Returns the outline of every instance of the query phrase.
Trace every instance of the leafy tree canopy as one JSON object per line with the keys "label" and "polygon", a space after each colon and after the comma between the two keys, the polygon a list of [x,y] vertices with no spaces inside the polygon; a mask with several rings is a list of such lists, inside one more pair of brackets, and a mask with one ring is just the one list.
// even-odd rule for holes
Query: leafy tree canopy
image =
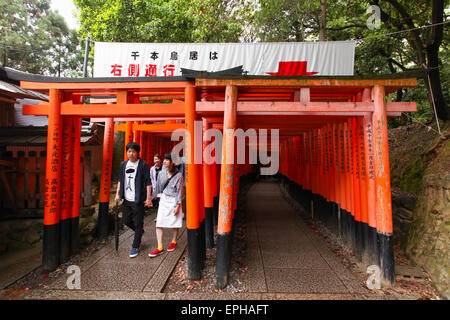
{"label": "leafy tree canopy", "polygon": [[4,66],[8,66],[16,69],[33,73],[60,76],[70,76],[79,74],[82,58],[79,51],[77,34],[75,30],[69,30],[62,16],[50,9],[49,0],[0,0],[0,54],[0,63]]}
{"label": "leafy tree canopy", "polygon": [[238,42],[243,29],[240,14],[245,6],[238,1],[213,0],[87,0],[73,0],[80,11],[79,16],[81,24],[80,32],[85,36],[90,35],[93,40],[98,41],[137,42]]}

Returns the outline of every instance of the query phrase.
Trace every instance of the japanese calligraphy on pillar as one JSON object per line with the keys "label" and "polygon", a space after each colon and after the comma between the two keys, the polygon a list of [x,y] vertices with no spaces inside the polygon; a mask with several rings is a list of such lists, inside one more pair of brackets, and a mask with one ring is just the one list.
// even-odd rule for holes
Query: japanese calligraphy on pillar
{"label": "japanese calligraphy on pillar", "polygon": [[[103,161],[102,167],[103,173],[102,175],[103,179],[103,184],[102,182],[103,189],[99,192],[102,192],[105,198],[105,199],[109,199],[110,187],[110,183],[111,169],[112,161]],[[105,125],[105,135],[104,140],[106,144],[105,146],[106,150],[106,155],[108,155],[112,154],[113,150],[111,149],[112,145],[111,141],[113,141],[114,137],[114,130],[109,129],[109,125]]]}
{"label": "japanese calligraphy on pillar", "polygon": [[[70,133],[70,153],[73,157],[75,154],[75,145],[76,141],[75,136],[75,129],[76,131],[75,122],[76,124],[75,118],[71,118]],[[75,183],[75,179],[78,177],[75,177],[75,172],[74,168],[76,164],[75,163],[76,159],[74,158],[73,158],[71,163],[72,167],[72,169],[70,172],[70,181],[72,181],[72,183]],[[72,189],[69,196],[69,205],[71,209],[74,201],[74,197],[73,186],[72,184]]]}
{"label": "japanese calligraphy on pillar", "polygon": [[344,136],[345,132],[343,128],[343,125],[341,125],[339,131],[339,141],[340,159],[340,167],[339,165],[340,172],[341,174],[345,172],[345,160],[344,162],[345,156],[345,141]]}
{"label": "japanese calligraphy on pillar", "polygon": [[375,129],[377,138],[375,142],[377,146],[377,151],[376,155],[375,155],[378,161],[377,162],[379,165],[378,171],[377,171],[379,176],[383,176],[385,173],[384,162],[382,161],[383,157],[382,146],[382,136],[383,124],[381,119],[378,119],[375,124]]}
{"label": "japanese calligraphy on pillar", "polygon": [[347,144],[349,155],[348,167],[348,171],[352,176],[354,172],[353,161],[354,156],[353,147],[353,128],[351,124],[351,119],[348,123],[348,135]]}
{"label": "japanese calligraphy on pillar", "polygon": [[70,143],[70,133],[71,129],[70,124],[71,119],[64,117],[64,124],[62,132],[63,133],[62,142],[62,170],[61,179],[62,183],[61,192],[61,208],[63,216],[62,219],[67,219],[69,215],[68,213],[70,208],[69,205],[71,190],[71,185],[70,180],[72,164],[72,155],[70,151],[71,148]]}
{"label": "japanese calligraphy on pillar", "polygon": [[50,162],[50,173],[46,175],[45,186],[46,193],[45,194],[45,207],[47,212],[51,214],[57,214],[59,206],[58,202],[59,184],[59,173],[61,168],[60,149],[59,145],[61,137],[60,136],[59,124],[56,124],[53,129],[52,134],[50,138],[50,142],[51,146],[50,153],[46,156],[50,158],[46,162]]}
{"label": "japanese calligraphy on pillar", "polygon": [[357,126],[358,124],[358,144],[357,148],[359,156],[358,157],[359,173],[359,177],[363,182],[366,181],[366,162],[365,157],[364,136],[364,126],[362,125],[362,121],[358,121]]}
{"label": "japanese calligraphy on pillar", "polygon": [[369,155],[369,163],[367,164],[369,168],[369,179],[374,180],[375,178],[375,163],[374,154],[373,133],[373,129],[372,124],[368,123],[366,128],[367,134],[367,141],[368,149],[367,151]]}
{"label": "japanese calligraphy on pillar", "polygon": [[[221,196],[221,201],[223,201],[223,206],[221,202],[220,207],[221,208],[223,208],[222,213],[221,211],[220,215],[224,221],[222,221],[226,224],[230,224],[233,217],[233,210],[232,206],[233,194],[232,192],[224,192],[224,194],[223,199]],[[224,184],[225,190],[230,189],[233,187],[234,170],[234,166],[232,165],[227,165],[225,168],[225,179]]]}

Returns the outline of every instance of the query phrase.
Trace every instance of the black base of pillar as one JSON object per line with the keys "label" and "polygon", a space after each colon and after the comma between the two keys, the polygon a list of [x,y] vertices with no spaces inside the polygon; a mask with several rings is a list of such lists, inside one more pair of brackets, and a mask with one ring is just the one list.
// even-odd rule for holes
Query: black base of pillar
{"label": "black base of pillar", "polygon": [[363,264],[366,268],[369,264],[370,259],[369,256],[369,227],[367,223],[361,222],[360,221],[361,227],[361,260]]}
{"label": "black base of pillar", "polygon": [[71,255],[77,254],[78,253],[80,249],[79,232],[79,217],[75,217],[70,219],[70,226],[71,230],[70,235],[70,247]]}
{"label": "black base of pillar", "polygon": [[369,226],[368,231],[368,245],[367,250],[369,258],[369,262],[368,260],[369,265],[380,265],[379,256],[379,249],[378,245],[377,232],[375,228]]}
{"label": "black base of pillar", "polygon": [[382,284],[389,285],[393,285],[395,282],[394,258],[393,249],[393,239],[392,234],[377,233],[379,252],[379,256],[381,272],[381,278]]}
{"label": "black base of pillar", "polygon": [[52,225],[44,225],[43,236],[43,247],[42,266],[43,272],[49,272],[55,270],[59,264],[59,260],[60,256],[59,252],[60,246],[59,248],[60,241],[59,237],[60,231],[60,223]]}
{"label": "black base of pillar", "polygon": [[332,212],[331,229],[335,235],[339,233],[339,229],[338,222],[339,224],[338,217],[338,212],[339,208],[337,204],[333,202],[332,203]]}
{"label": "black base of pillar", "polygon": [[205,244],[207,249],[212,249],[214,246],[214,227],[213,210],[215,209],[211,208],[205,207]]}
{"label": "black base of pillar", "polygon": [[213,216],[214,226],[217,227],[218,223],[218,218],[219,200],[219,195],[215,196],[217,197],[213,197]]}
{"label": "black base of pillar", "polygon": [[232,235],[229,233],[225,234],[219,234],[217,237],[217,242],[216,265],[216,288],[220,290],[226,287],[228,283],[229,268],[231,259],[232,245]]}
{"label": "black base of pillar", "polygon": [[201,277],[201,267],[202,263],[201,262],[202,258],[201,245],[201,234],[200,229],[187,229],[187,236],[188,258],[188,278],[191,280],[199,280]]}
{"label": "black base of pillar", "polygon": [[360,221],[355,221],[357,220],[354,221],[355,227],[355,245],[354,250],[356,257],[360,260],[362,260],[362,256],[363,240],[362,231],[363,227],[362,224],[364,224]]}
{"label": "black base of pillar", "polygon": [[355,234],[356,236],[355,225],[355,221],[354,216],[350,213],[349,212],[348,221],[349,225],[350,241],[350,248],[352,248],[353,252],[356,247],[356,239]]}
{"label": "black base of pillar", "polygon": [[206,249],[205,230],[205,220],[204,220],[200,222],[200,270],[202,270],[204,268],[206,260]]}
{"label": "black base of pillar", "polygon": [[107,202],[100,202],[99,205],[98,221],[97,228],[97,235],[99,238],[103,238],[107,236],[109,231],[109,203]]}
{"label": "black base of pillar", "polygon": [[70,238],[71,238],[70,234],[71,230],[70,219],[63,219],[65,220],[60,220],[60,256],[59,261],[60,263],[64,263],[69,260],[70,256]]}
{"label": "black base of pillar", "polygon": [[349,228],[348,219],[349,214],[346,210],[342,209],[341,210],[340,216],[341,226],[341,232],[342,240],[346,246],[349,246],[350,241],[349,236],[350,238],[349,232],[350,232]]}

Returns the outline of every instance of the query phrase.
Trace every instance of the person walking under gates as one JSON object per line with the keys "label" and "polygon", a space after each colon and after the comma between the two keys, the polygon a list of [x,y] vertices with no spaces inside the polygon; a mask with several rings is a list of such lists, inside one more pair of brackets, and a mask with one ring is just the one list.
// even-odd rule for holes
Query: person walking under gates
{"label": "person walking under gates", "polygon": [[130,142],[126,147],[128,160],[122,162],[120,166],[119,181],[117,188],[115,199],[116,202],[124,198],[124,202],[122,211],[124,224],[133,230],[135,233],[131,251],[129,256],[132,258],[138,256],[142,236],[144,232],[143,226],[144,214],[144,206],[152,207],[151,182],[149,174],[149,165],[142,159],[138,157],[140,150],[140,146],[135,142]]}
{"label": "person walking under gates", "polygon": [[166,174],[160,173],[157,185],[157,192],[161,194],[157,216],[156,227],[156,233],[158,245],[158,248],[149,254],[150,257],[155,257],[163,253],[164,251],[162,240],[163,234],[163,228],[172,228],[172,241],[167,250],[167,251],[171,251],[175,250],[177,243],[178,230],[182,227],[183,216],[182,207],[182,197],[183,177],[182,175],[175,166],[171,158],[171,154],[165,154],[163,164],[166,169]]}
{"label": "person walking under gates", "polygon": [[156,185],[157,187],[158,176],[162,171],[162,175],[166,174],[166,169],[162,164],[162,159],[161,155],[155,153],[154,158],[154,164],[150,169],[150,176],[152,187],[152,193],[153,201],[152,199],[153,207],[157,209],[158,209],[159,202],[160,198],[158,197],[157,190]]}

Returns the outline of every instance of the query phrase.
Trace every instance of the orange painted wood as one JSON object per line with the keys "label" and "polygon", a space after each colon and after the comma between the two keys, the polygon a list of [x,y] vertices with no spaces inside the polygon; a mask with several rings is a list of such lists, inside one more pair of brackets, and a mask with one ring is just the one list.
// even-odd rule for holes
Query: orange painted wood
{"label": "orange painted wood", "polygon": [[20,81],[20,86],[25,89],[46,90],[52,89],[69,90],[92,90],[90,91],[110,89],[114,90],[125,89],[163,89],[193,87],[194,83],[187,81],[175,81],[171,82],[167,81],[157,82],[158,81],[150,82],[152,81],[146,82],[97,82],[41,82],[24,81]]}
{"label": "orange painted wood", "polygon": [[371,114],[363,117],[364,136],[364,142],[366,169],[366,175],[367,181],[366,185],[367,191],[367,206],[368,222],[369,226],[373,228],[377,228],[376,207],[376,192],[375,169],[374,140],[374,133]]}
{"label": "orange painted wood", "polygon": [[135,95],[144,96],[171,96],[175,95],[179,96],[180,95],[184,97],[184,87],[182,91],[135,91],[134,93]]}
{"label": "orange painted wood", "polygon": [[113,153],[114,135],[114,124],[113,119],[109,118],[105,123],[103,148],[102,165],[101,181],[100,179],[99,201],[105,203],[109,203],[110,195],[111,180],[112,162]]}
{"label": "orange painted wood", "polygon": [[222,159],[220,181],[218,226],[217,230],[218,234],[225,234],[231,232],[233,213],[233,202],[234,164],[233,166],[235,152],[234,147],[234,138],[233,134],[236,127],[237,88],[233,86],[227,86],[226,89],[224,119],[224,128],[222,146]]}
{"label": "orange painted wood", "polygon": [[185,129],[185,124],[183,123],[169,123],[159,124],[154,123],[150,124],[135,124],[132,128],[136,131],[158,132],[171,132],[178,129]]}
{"label": "orange painted wood", "polygon": [[339,174],[338,172],[339,180],[340,197],[339,195],[340,201],[341,209],[348,210],[346,192],[347,184],[345,172],[346,171],[345,164],[345,138],[344,123],[338,123],[339,143],[338,157],[339,161]]}
{"label": "orange painted wood", "polygon": [[61,207],[60,220],[65,220],[70,218],[71,212],[72,207],[70,203],[70,196],[72,189],[72,176],[73,164],[72,145],[71,147],[72,140],[70,139],[72,132],[71,117],[62,117],[63,124],[62,133],[62,153],[61,176]]}
{"label": "orange painted wood", "polygon": [[348,210],[353,217],[354,215],[353,192],[353,187],[352,170],[353,172],[351,157],[351,141],[350,134],[351,126],[349,126],[348,119],[344,124],[345,135],[344,140],[345,138],[345,163],[346,171],[345,169],[346,181],[346,197]]}
{"label": "orange painted wood", "polygon": [[[238,101],[237,110],[238,114],[245,112],[318,112],[373,112],[374,108],[374,104],[371,102],[307,102],[293,101],[295,102],[264,101],[254,102]],[[197,103],[196,110],[198,112],[223,112],[224,108],[224,102],[220,101],[201,101]],[[387,105],[387,112],[413,112],[417,111],[417,104],[414,102],[389,102]]]}
{"label": "orange painted wood", "polygon": [[[136,126],[141,122],[139,121],[134,121],[133,124],[133,141],[140,145],[141,146],[139,131],[136,130]],[[140,154],[139,156],[141,156]]]}
{"label": "orange painted wood", "polygon": [[356,117],[351,117],[352,133],[352,142],[353,164],[353,191],[354,215],[356,221],[361,221],[361,214],[360,193],[360,185],[359,168],[360,164],[359,157],[357,142],[357,124]]}
{"label": "orange painted wood", "polygon": [[46,165],[46,174],[45,185],[46,191],[45,195],[44,218],[44,225],[53,225],[59,223],[60,218],[61,182],[61,146],[62,124],[61,114],[60,113],[61,107],[62,91],[55,89],[50,89],[49,115],[48,124],[47,152]]}
{"label": "orange painted wood", "polygon": [[328,189],[327,190],[327,200],[331,202],[332,201],[334,201],[334,191],[333,189],[334,187],[332,169],[332,145],[331,140],[332,136],[331,131],[331,124],[327,124],[326,127],[326,139],[325,143],[326,157],[326,181]]}
{"label": "orange painted wood", "polygon": [[196,78],[195,85],[198,87],[224,87],[228,85],[231,85],[239,87],[322,87],[326,88],[333,87],[372,87],[375,85],[382,85],[388,87],[397,88],[414,87],[418,84],[416,78],[398,79],[329,79],[313,78],[305,79],[263,79],[200,79]]}
{"label": "orange painted wood", "polygon": [[195,88],[189,87],[185,89],[185,95],[186,99],[185,104],[185,112],[186,116],[185,125],[186,129],[185,140],[185,149],[186,153],[185,157],[186,165],[186,202],[187,212],[186,223],[188,229],[198,229],[204,212],[203,176],[203,169],[201,164],[194,164],[194,152],[195,148],[194,141],[194,122],[199,119],[195,112],[196,96]]}
{"label": "orange painted wood", "polygon": [[367,178],[365,153],[364,130],[363,118],[359,117],[357,119],[357,151],[359,155],[359,163],[358,170],[359,168],[360,191],[360,212],[361,210],[360,217],[362,222],[368,223],[368,211],[367,182]]}
{"label": "orange painted wood", "polygon": [[300,136],[297,136],[293,137],[293,150],[292,150],[294,157],[294,163],[293,161],[294,167],[294,178],[293,180],[299,185],[301,185],[300,170],[301,166],[300,159]]}
{"label": "orange painted wood", "polygon": [[[105,117],[109,116],[120,117],[155,116],[184,116],[184,103],[176,102],[169,104],[159,104],[161,103],[147,104],[126,103],[120,104],[75,104],[71,101],[67,101],[62,104],[61,111],[61,115],[75,115],[85,117]],[[23,105],[23,115],[48,115],[48,106],[42,105]]]}
{"label": "orange painted wood", "polygon": [[129,121],[127,121],[126,124],[125,138],[124,145],[124,161],[128,160],[127,152],[126,148],[127,144],[133,141],[133,122]]}
{"label": "orange painted wood", "polygon": [[338,174],[339,170],[338,166],[339,166],[338,160],[339,140],[339,135],[337,125],[338,124],[334,123],[332,125],[333,134],[332,132],[332,138],[333,160],[333,178],[332,183],[334,186],[334,202],[338,204],[340,204],[339,182]]}
{"label": "orange painted wood", "polygon": [[[212,176],[213,174],[212,169],[213,171],[212,165],[206,163],[211,163],[212,159],[209,158],[209,154],[207,152],[203,152],[203,172],[204,192],[204,203],[205,207],[212,208],[213,206],[213,188],[212,186],[215,181]],[[204,117],[202,120],[202,125],[203,135],[205,135],[205,132],[209,129],[209,125],[206,119]],[[208,142],[204,137],[203,142],[203,151],[205,151],[205,149],[209,144]]]}
{"label": "orange painted wood", "polygon": [[392,234],[393,230],[390,177],[388,140],[387,121],[385,106],[385,88],[377,84],[373,89],[373,93],[375,108],[373,115],[374,139],[375,168],[376,190],[376,204],[377,226],[377,230],[383,233]]}
{"label": "orange painted wood", "polygon": [[[114,131],[121,131],[125,132],[126,130],[126,122],[123,122],[119,124],[115,124],[114,127]],[[101,122],[106,122],[108,118],[103,119],[106,120]],[[92,122],[92,117],[91,120]]]}
{"label": "orange painted wood", "polygon": [[305,134],[305,138],[306,158],[307,163],[306,167],[307,175],[307,181],[306,179],[307,185],[307,189],[312,191],[312,132],[308,130]]}

